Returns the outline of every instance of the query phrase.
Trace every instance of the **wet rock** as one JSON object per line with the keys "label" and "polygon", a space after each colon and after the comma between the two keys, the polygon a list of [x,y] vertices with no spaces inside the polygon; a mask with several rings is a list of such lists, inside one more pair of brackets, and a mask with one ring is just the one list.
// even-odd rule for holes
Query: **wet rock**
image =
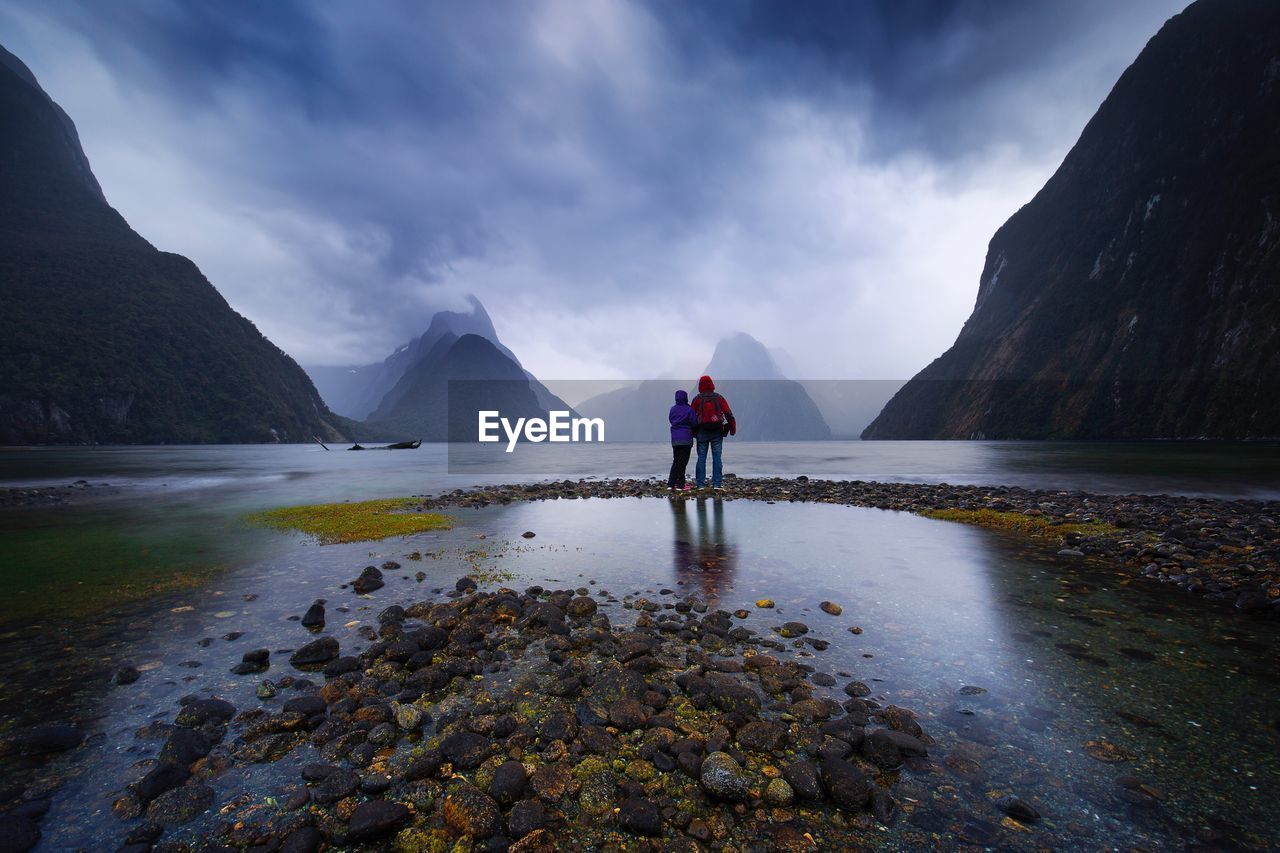
{"label": "wet rock", "polygon": [[990,846],[997,840],[999,833],[998,827],[985,820],[972,816],[965,816],[962,821],[957,835],[964,841],[981,846]]}
{"label": "wet rock", "polygon": [[772,599],[762,598],[755,601],[755,607],[763,609],[771,609],[775,607],[775,603]]}
{"label": "wet rock", "polygon": [[848,741],[835,737],[825,736],[822,741],[817,752],[817,756],[821,761],[836,760],[845,760],[852,752],[852,746]]}
{"label": "wet rock", "polygon": [[197,728],[210,724],[222,723],[230,719],[235,713],[235,708],[231,703],[221,698],[214,698],[196,699],[186,703],[179,710],[175,718],[175,723],[180,726]]}
{"label": "wet rock", "polygon": [[325,837],[320,830],[312,826],[301,826],[291,832],[286,836],[279,849],[280,853],[317,853],[325,842]]}
{"label": "wet rock", "polygon": [[603,819],[613,811],[616,791],[615,779],[608,763],[597,757],[592,756],[585,759],[574,767],[573,774],[579,785],[578,806],[582,813],[592,819]]}
{"label": "wet rock", "polygon": [[1040,820],[1041,815],[1036,808],[1023,799],[1011,795],[1002,797],[996,800],[996,804],[1004,813],[1017,820],[1024,823],[1032,823]]}
{"label": "wet rock", "polygon": [[490,794],[502,806],[510,806],[523,798],[527,790],[527,776],[523,763],[512,760],[503,763],[494,772],[489,787]]}
{"label": "wet rock", "polygon": [[321,757],[330,762],[335,762],[349,756],[356,747],[364,743],[367,738],[367,732],[360,730],[354,730],[338,736],[327,742],[320,749]]}
{"label": "wet rock", "polygon": [[147,820],[166,827],[187,823],[210,808],[214,804],[215,792],[211,787],[201,784],[189,784],[167,791],[160,795],[151,803],[146,812]]}
{"label": "wet rock", "polygon": [[578,733],[579,727],[574,715],[563,711],[557,711],[549,714],[544,719],[538,729],[538,734],[541,739],[546,742],[557,740],[568,741],[574,738]]}
{"label": "wet rock", "polygon": [[312,798],[317,804],[324,805],[334,803],[355,793],[359,786],[361,781],[359,774],[349,768],[338,768],[334,767],[312,790]]}
{"label": "wet rock", "polygon": [[165,829],[157,824],[147,822],[143,822],[132,829],[125,839],[125,844],[143,844],[149,846],[153,844],[160,838]]}
{"label": "wet rock", "polygon": [[338,657],[339,653],[339,643],[335,638],[326,636],[312,641],[304,645],[293,653],[290,658],[290,663],[297,667],[316,666],[324,664]]}
{"label": "wet rock", "polygon": [[871,786],[861,771],[854,765],[846,761],[828,760],[819,765],[822,781],[832,800],[845,809],[857,811],[866,807],[871,794]]}
{"label": "wet rock", "polygon": [[653,837],[660,836],[663,830],[661,817],[657,806],[647,798],[639,797],[629,797],[622,802],[619,808],[618,820],[622,828],[636,834]]}
{"label": "wet rock", "polygon": [[112,683],[122,686],[131,684],[139,680],[141,673],[137,668],[131,665],[123,665],[115,671],[112,677]]}
{"label": "wet rock", "polygon": [[409,732],[420,730],[427,717],[427,712],[416,704],[404,704],[392,701],[391,705],[393,718],[397,726],[402,730]]}
{"label": "wet rock", "polygon": [[306,628],[314,630],[321,630],[325,625],[325,607],[322,601],[317,600],[310,606],[301,619],[301,625]]}
{"label": "wet rock", "polygon": [[119,820],[133,820],[141,816],[144,806],[133,792],[127,790],[125,794],[115,800],[112,805],[112,812]]}
{"label": "wet rock", "polygon": [[401,803],[384,800],[371,800],[357,806],[348,822],[348,831],[345,838],[348,843],[361,843],[378,839],[394,833],[409,822],[411,814],[408,808]]}
{"label": "wet rock", "polygon": [[486,839],[501,831],[501,815],[498,805],[491,797],[469,784],[464,783],[446,796],[443,805],[443,816],[446,823],[457,834],[477,839]]}
{"label": "wet rock", "polygon": [[22,853],[33,848],[40,840],[41,834],[35,822],[26,818],[10,815],[0,815],[0,853]]}
{"label": "wet rock", "polygon": [[423,754],[414,758],[404,767],[403,774],[405,779],[410,781],[427,779],[436,775],[439,771],[443,763],[443,755],[438,749],[428,750]]}
{"label": "wet rock", "polygon": [[537,795],[543,799],[554,802],[562,798],[568,791],[573,780],[572,772],[570,768],[562,764],[552,764],[538,767],[530,778],[529,783]]}
{"label": "wet rock", "polygon": [[84,735],[77,727],[67,724],[50,724],[31,729],[21,735],[17,742],[22,752],[30,755],[63,752],[79,746],[84,741]]}
{"label": "wet rock", "polygon": [[260,673],[266,671],[269,667],[270,650],[263,648],[245,652],[240,663],[231,668],[231,672],[239,675]]}
{"label": "wet rock", "polygon": [[479,766],[487,758],[489,745],[487,739],[480,735],[470,732],[458,732],[445,737],[441,742],[441,749],[444,757],[458,769],[468,770]]}
{"label": "wet rock", "polygon": [[130,789],[140,806],[144,806],[165,792],[184,784],[191,775],[186,765],[166,762],[155,766],[139,780],[131,785]]}
{"label": "wet rock", "polygon": [[519,839],[546,826],[547,818],[543,805],[537,799],[525,799],[513,805],[507,817],[508,831],[512,837]]}
{"label": "wet rock", "polygon": [[212,744],[205,735],[195,729],[183,728],[175,728],[170,734],[159,753],[158,760],[161,764],[170,763],[182,765],[189,765],[208,754],[212,748]]}
{"label": "wet rock", "polygon": [[321,781],[338,770],[338,766],[330,764],[313,762],[304,765],[301,769],[300,774],[305,781],[312,782]]}
{"label": "wet rock", "polygon": [[309,790],[305,787],[296,788],[283,802],[282,808],[287,811],[295,811],[304,807],[311,801],[311,795]]}
{"label": "wet rock", "polygon": [[717,707],[727,713],[738,713],[746,717],[754,716],[760,710],[760,700],[754,691],[747,685],[739,681],[726,681],[717,682],[711,689],[711,697]]}
{"label": "wet rock", "polygon": [[352,656],[339,657],[329,662],[324,668],[323,672],[326,677],[336,677],[360,670],[362,667],[360,659]]}
{"label": "wet rock", "polygon": [[871,694],[871,690],[869,686],[860,681],[851,681],[844,687],[844,691],[849,697],[856,698],[864,697]]}
{"label": "wet rock", "polygon": [[795,798],[795,792],[791,785],[782,778],[772,778],[765,789],[764,798],[771,805],[782,808],[790,806]]}
{"label": "wet rock", "polygon": [[903,756],[922,757],[927,755],[927,748],[922,741],[908,734],[888,729],[878,729],[866,737],[863,746],[864,753],[871,761],[884,768],[893,768],[902,765]]}
{"label": "wet rock", "polygon": [[834,616],[838,616],[842,614],[843,610],[840,605],[829,601],[822,601],[819,605],[820,609],[824,612]]}
{"label": "wet rock", "polygon": [[817,765],[808,761],[798,761],[786,766],[783,770],[783,777],[801,799],[813,801],[821,801],[825,796]]}
{"label": "wet rock", "polygon": [[753,751],[771,751],[781,748],[786,732],[785,728],[780,724],[764,720],[755,720],[741,727],[736,734],[736,741],[742,748]]}
{"label": "wet rock", "polygon": [[[618,742],[613,736],[599,726],[582,726],[577,737],[586,750],[599,756],[610,756],[618,751]],[[657,755],[653,758],[657,762]]]}
{"label": "wet rock", "polygon": [[595,600],[586,596],[580,596],[570,600],[565,609],[568,616],[581,618],[590,616],[596,613],[597,609],[597,604]]}
{"label": "wet rock", "polygon": [[596,702],[588,700],[582,700],[575,705],[575,717],[582,726],[601,726],[608,723],[608,708]]}
{"label": "wet rock", "polygon": [[879,822],[887,826],[895,821],[898,814],[898,806],[896,801],[888,791],[877,786],[873,786],[870,797],[869,806],[871,812]]}
{"label": "wet rock", "polygon": [[373,566],[367,566],[356,580],[352,582],[352,588],[356,593],[361,595],[368,594],[384,586],[385,582],[381,571]]}
{"label": "wet rock", "polygon": [[723,752],[713,752],[704,759],[700,768],[699,780],[704,790],[714,798],[727,801],[741,801],[747,798],[750,787],[750,779],[733,757]]}
{"label": "wet rock", "polygon": [[327,704],[321,696],[312,694],[289,698],[283,705],[282,710],[286,713],[296,713],[308,717],[326,713],[327,709]]}
{"label": "wet rock", "polygon": [[794,638],[808,633],[809,629],[805,623],[797,621],[787,621],[780,628],[776,629],[781,636],[785,638]]}
{"label": "wet rock", "polygon": [[630,731],[644,727],[647,723],[652,711],[636,699],[622,699],[610,704],[608,710],[609,721],[618,728],[624,731]]}

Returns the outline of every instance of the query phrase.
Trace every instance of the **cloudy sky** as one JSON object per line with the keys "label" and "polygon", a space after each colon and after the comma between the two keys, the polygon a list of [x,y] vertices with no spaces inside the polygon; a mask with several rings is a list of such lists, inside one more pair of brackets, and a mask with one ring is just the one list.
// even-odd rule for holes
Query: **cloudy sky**
{"label": "cloudy sky", "polygon": [[699,369],[720,336],[740,329],[790,353],[804,378],[907,378],[949,346],[971,308],[990,235],[1051,175],[1115,80],[1182,0],[809,0],[805,2],[582,0],[511,2],[271,2],[0,0],[0,36],[75,121],[106,196],[152,244],[192,257],[234,307],[304,365],[373,362],[424,328],[431,313],[473,292],[487,305],[502,338],[536,374],[548,378],[648,377]]}

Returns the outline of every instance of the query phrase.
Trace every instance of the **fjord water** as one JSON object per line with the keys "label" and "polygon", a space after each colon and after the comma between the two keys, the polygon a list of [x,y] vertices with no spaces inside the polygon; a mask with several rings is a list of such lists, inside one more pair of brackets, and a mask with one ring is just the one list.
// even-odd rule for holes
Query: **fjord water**
{"label": "fjord water", "polygon": [[[658,598],[662,588],[705,596],[724,609],[749,609],[744,625],[761,633],[794,618],[832,645],[804,661],[836,677],[835,696],[849,679],[864,680],[878,701],[914,709],[933,739],[931,773],[902,771],[911,814],[882,837],[889,848],[963,837],[1016,847],[1181,846],[1205,826],[1257,845],[1271,839],[1271,805],[1279,794],[1277,626],[1129,575],[1047,554],[990,531],[884,511],[820,505],[773,505],[744,501],[637,499],[559,501],[455,511],[456,528],[382,542],[322,547],[292,535],[257,530],[240,521],[245,511],[284,504],[439,492],[483,481],[661,474],[668,449],[657,444],[598,447],[520,448],[506,464],[525,466],[525,473],[493,472],[491,458],[447,459],[439,447],[410,452],[328,453],[316,447],[99,448],[17,451],[0,454],[3,485],[90,481],[69,505],[1,512],[6,583],[15,599],[39,589],[45,609],[18,608],[0,644],[0,712],[6,727],[51,719],[78,721],[91,735],[85,746],[43,767],[7,767],[10,784],[64,778],[45,823],[42,850],[107,846],[124,834],[109,805],[161,744],[134,733],[153,720],[171,721],[180,696],[212,693],[253,708],[258,678],[227,672],[248,648],[274,649],[269,679],[292,672],[283,653],[311,637],[293,620],[317,597],[329,601],[331,632],[348,652],[363,647],[356,630],[386,606],[426,597],[473,568],[505,572],[507,585],[582,586]],[[726,469],[739,474],[1016,484],[1040,487],[1276,498],[1277,455],[1273,446],[846,443],[755,445],[729,445]],[[151,579],[164,570],[191,572],[191,582],[102,610],[59,612],[60,589],[37,582],[45,570],[65,584],[88,581],[101,558],[135,565]],[[278,796],[314,754],[303,748],[277,763],[226,774],[214,783],[222,802],[249,790],[257,797]],[[991,800],[1008,792],[1036,803],[1046,818],[1028,829],[1002,822]],[[391,559],[403,564],[371,598],[341,588],[365,565]],[[124,660],[146,669],[136,685],[109,687],[110,670]],[[1165,799],[1158,803],[1115,782],[1134,775]],[[824,598],[844,606],[838,618],[816,609]],[[617,623],[632,615],[615,603],[603,609]],[[753,607],[762,596],[778,602],[773,611]],[[213,827],[212,814],[183,834]]]}

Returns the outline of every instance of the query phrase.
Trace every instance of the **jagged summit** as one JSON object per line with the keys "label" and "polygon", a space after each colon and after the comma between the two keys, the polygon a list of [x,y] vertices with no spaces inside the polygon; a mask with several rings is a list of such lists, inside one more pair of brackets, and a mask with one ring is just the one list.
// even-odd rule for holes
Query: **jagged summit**
{"label": "jagged summit", "polygon": [[749,334],[739,332],[720,340],[705,371],[717,379],[738,379],[779,380],[785,377],[767,348]]}

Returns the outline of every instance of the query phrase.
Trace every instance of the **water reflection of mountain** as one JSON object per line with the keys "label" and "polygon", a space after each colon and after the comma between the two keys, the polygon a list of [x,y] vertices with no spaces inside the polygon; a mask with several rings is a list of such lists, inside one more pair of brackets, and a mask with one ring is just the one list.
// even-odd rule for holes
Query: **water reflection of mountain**
{"label": "water reflection of mountain", "polygon": [[[674,521],[673,568],[677,581],[694,588],[710,604],[717,604],[722,594],[732,586],[737,564],[737,549],[729,542],[725,528],[723,500],[696,499],[692,513],[688,510],[690,501],[675,499],[670,502]],[[694,523],[689,520],[693,515]]]}

